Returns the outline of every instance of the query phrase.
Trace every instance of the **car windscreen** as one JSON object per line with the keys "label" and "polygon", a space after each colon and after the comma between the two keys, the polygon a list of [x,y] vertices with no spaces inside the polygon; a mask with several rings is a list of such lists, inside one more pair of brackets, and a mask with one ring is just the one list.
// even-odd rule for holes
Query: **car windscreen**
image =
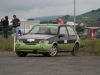
{"label": "car windscreen", "polygon": [[56,35],[58,31],[58,26],[34,26],[33,29],[32,28],[29,32],[29,34],[43,34],[52,35]]}

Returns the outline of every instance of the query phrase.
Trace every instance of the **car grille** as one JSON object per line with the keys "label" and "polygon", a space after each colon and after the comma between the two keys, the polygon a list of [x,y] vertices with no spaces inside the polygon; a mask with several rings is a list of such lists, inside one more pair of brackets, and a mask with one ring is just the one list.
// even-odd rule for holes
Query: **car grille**
{"label": "car grille", "polygon": [[27,39],[21,39],[23,42],[24,43],[32,44],[33,42],[33,44],[38,43],[39,43],[40,39],[34,39],[36,40],[29,42],[31,41],[27,41]]}

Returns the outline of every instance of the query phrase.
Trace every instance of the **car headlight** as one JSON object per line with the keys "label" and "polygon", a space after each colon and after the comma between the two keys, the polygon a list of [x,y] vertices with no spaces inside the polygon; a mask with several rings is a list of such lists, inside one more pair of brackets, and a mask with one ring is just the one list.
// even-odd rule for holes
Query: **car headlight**
{"label": "car headlight", "polygon": [[24,41],[20,39],[19,42],[23,42]]}
{"label": "car headlight", "polygon": [[15,47],[15,48],[19,48],[20,44],[16,44]]}
{"label": "car headlight", "polygon": [[43,40],[39,42],[40,46],[44,48],[46,45],[47,43],[48,45],[49,41]]}
{"label": "car headlight", "polygon": [[44,48],[46,46],[44,45],[46,44],[42,43],[39,45]]}
{"label": "car headlight", "polygon": [[42,43],[47,44],[50,42],[47,40],[42,40],[38,43],[41,44],[41,43],[44,44]]}
{"label": "car headlight", "polygon": [[40,46],[44,48],[45,46],[44,41],[41,41],[39,42]]}

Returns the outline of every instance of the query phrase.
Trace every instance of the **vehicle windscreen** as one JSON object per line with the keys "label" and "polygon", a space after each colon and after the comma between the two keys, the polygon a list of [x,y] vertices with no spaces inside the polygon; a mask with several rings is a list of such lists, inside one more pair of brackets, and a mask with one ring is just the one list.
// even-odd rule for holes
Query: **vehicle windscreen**
{"label": "vehicle windscreen", "polygon": [[34,26],[33,29],[32,28],[29,32],[29,34],[41,34],[52,35],[56,35],[58,31],[58,26]]}

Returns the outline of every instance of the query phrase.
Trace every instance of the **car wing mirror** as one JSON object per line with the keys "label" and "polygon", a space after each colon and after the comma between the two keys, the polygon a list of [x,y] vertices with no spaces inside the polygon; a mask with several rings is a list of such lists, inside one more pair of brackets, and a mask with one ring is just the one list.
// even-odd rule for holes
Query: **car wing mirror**
{"label": "car wing mirror", "polygon": [[27,35],[29,33],[23,33],[23,35]]}
{"label": "car wing mirror", "polygon": [[65,34],[60,34],[59,33],[58,38],[63,37],[65,37]]}

